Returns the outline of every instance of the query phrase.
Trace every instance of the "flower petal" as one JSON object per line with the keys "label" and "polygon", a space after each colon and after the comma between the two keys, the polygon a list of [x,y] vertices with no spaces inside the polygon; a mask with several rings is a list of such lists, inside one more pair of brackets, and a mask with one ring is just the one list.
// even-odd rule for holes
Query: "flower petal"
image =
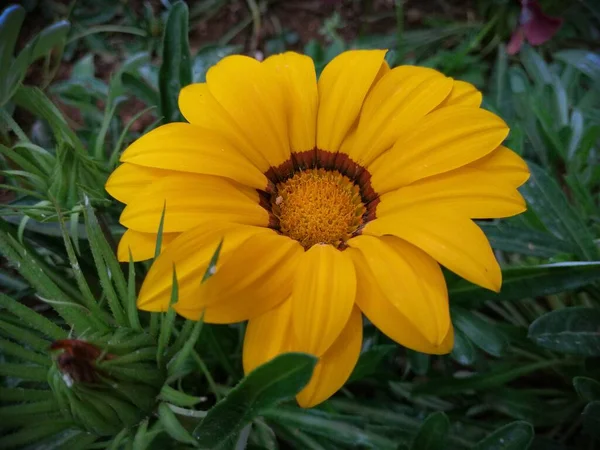
{"label": "flower petal", "polygon": [[347,322],[353,307],[356,287],[356,279],[351,259],[346,253],[339,250],[330,245],[314,245],[307,252],[303,254],[298,265],[296,277],[293,285],[292,294],[293,327],[298,345],[298,350],[320,356],[328,349],[339,335]]}
{"label": "flower petal", "polygon": [[236,149],[264,173],[268,168],[268,163],[260,151],[254,149],[244,136],[244,134],[236,125],[225,109],[220,105],[211,93],[206,83],[195,83],[184,87],[180,92],[178,101],[181,112],[188,122],[204,129],[215,131],[229,142]]}
{"label": "flower petal", "polygon": [[[350,253],[356,268],[357,278],[357,294],[356,301],[358,306],[368,319],[381,331],[391,339],[406,347],[419,352],[431,354],[445,354],[451,351],[453,344],[449,346],[445,339],[438,347],[427,340],[420,329],[410,320],[389,300],[374,276],[366,261],[365,257],[358,249],[349,248]],[[447,335],[451,333],[452,327],[451,322]]]}
{"label": "flower petal", "polygon": [[[207,74],[207,82],[210,92],[228,114],[231,119],[237,126],[254,150],[263,156],[264,160],[271,166],[276,167],[290,158],[290,149],[285,110],[284,89],[279,79],[265,66],[253,58],[240,55],[233,55],[223,59],[209,70]],[[264,173],[269,167],[262,165],[259,166]]]}
{"label": "flower petal", "polygon": [[428,342],[435,346],[439,346],[446,335],[450,324],[450,317],[446,284],[440,267],[430,256],[407,242],[392,236],[377,237],[362,235],[348,241],[349,246],[360,251],[376,282],[388,301],[421,332]]}
{"label": "flower petal", "polygon": [[437,110],[424,117],[411,131],[397,141],[393,148],[375,160],[368,168],[372,176],[371,180],[374,190],[380,194],[385,193],[423,178],[452,170],[465,165],[490,153],[504,140],[508,133],[508,126],[497,116],[484,110],[461,106],[452,106]]}
{"label": "flower petal", "polygon": [[376,209],[376,217],[384,217],[415,205],[429,205],[433,208],[439,206],[451,208],[454,213],[471,218],[496,218],[509,217],[520,213],[526,210],[524,199],[512,185],[504,182],[502,178],[485,171],[463,167],[453,171],[420,180],[410,185],[382,195]]}
{"label": "flower petal", "polygon": [[354,50],[344,52],[333,59],[324,69],[318,81],[319,97],[319,105],[317,121],[317,147],[322,150],[333,152],[337,152],[342,142],[358,116],[366,96],[384,63],[385,50]]}
{"label": "flower petal", "polygon": [[482,93],[473,85],[463,81],[455,80],[449,96],[441,103],[440,107],[457,106],[466,106],[478,108],[480,107],[482,100]]}
{"label": "flower petal", "polygon": [[204,222],[194,228],[183,233],[171,242],[154,262],[145,279],[139,294],[137,304],[139,309],[150,311],[166,311],[169,305],[172,286],[173,270],[176,269],[178,284],[179,301],[184,305],[193,305],[196,300],[194,295],[198,290],[201,282],[218,245],[222,240],[222,247],[217,265],[217,271],[244,241],[255,234],[273,232],[269,229],[244,225],[213,223],[215,222]]}
{"label": "flower petal", "polygon": [[105,188],[110,195],[121,202],[127,204],[137,196],[143,189],[157,180],[163,177],[175,173],[170,171],[141,166],[133,164],[125,163],[115,169],[107,180]]}
{"label": "flower petal", "polygon": [[188,230],[201,222],[214,221],[230,222],[250,225],[267,226],[269,222],[269,214],[259,203],[259,196],[256,191],[241,185],[236,186],[233,182],[225,178],[205,175],[182,174],[163,177],[142,191],[123,211],[120,221],[125,227],[144,232],[157,232],[164,208],[165,213],[164,232],[180,232]]}
{"label": "flower petal", "polygon": [[306,408],[312,407],[326,400],[342,387],[350,376],[358,360],[361,351],[363,326],[362,321],[362,316],[359,309],[354,307],[347,323],[338,337],[331,346],[320,358],[318,363],[315,367],[311,380],[296,397],[300,406]]}
{"label": "flower petal", "polygon": [[376,219],[365,226],[362,233],[378,236],[391,234],[407,241],[420,248],[450,270],[471,282],[491,290],[499,292],[502,278],[501,271],[486,237],[479,227],[472,221],[440,207],[433,207],[425,205],[407,208],[395,214]]}
{"label": "flower petal", "polygon": [[273,232],[251,236],[236,249],[234,254],[209,278],[200,285],[193,304],[178,303],[175,308],[179,314],[189,319],[198,320],[204,310],[204,321],[208,323],[234,323],[254,318],[275,307],[291,295],[294,273],[304,249],[295,241]]}
{"label": "flower petal", "polygon": [[467,167],[477,169],[486,172],[494,177],[500,177],[506,182],[510,184],[516,188],[524,184],[530,178],[530,171],[525,161],[518,154],[504,146],[500,146],[488,155],[471,163]]}
{"label": "flower petal", "polygon": [[[131,250],[133,261],[142,261],[154,258],[157,238],[157,233],[147,233],[131,230],[127,230],[120,239],[117,252],[118,260],[122,262],[129,262],[129,253]],[[162,244],[161,248],[163,249],[180,234],[178,233],[163,233],[162,238]]]}
{"label": "flower petal", "polygon": [[247,374],[259,366],[267,362],[282,353],[289,351],[292,345],[291,320],[292,307],[291,300],[288,299],[272,309],[257,317],[250,319],[246,328],[243,350],[243,361],[244,373]]}
{"label": "flower petal", "polygon": [[130,145],[121,156],[121,161],[154,168],[174,170],[184,172],[222,176],[233,179],[242,184],[259,189],[266,189],[268,182],[264,174],[240,153],[223,137],[211,130],[184,123],[171,123],[155,129],[140,138]]}
{"label": "flower petal", "polygon": [[366,99],[362,110],[354,144],[349,153],[350,157],[356,162],[362,165],[366,165],[379,155],[393,146],[397,139],[437,106],[447,97],[452,88],[453,80],[432,69],[410,66],[401,66],[391,70],[372,88]]}
{"label": "flower petal", "polygon": [[316,144],[316,123],[318,103],[319,99],[317,85],[317,80],[313,60],[309,57],[292,52],[288,52],[268,57],[262,64],[270,69],[280,81],[285,90],[285,98],[291,150],[297,152],[312,150]]}

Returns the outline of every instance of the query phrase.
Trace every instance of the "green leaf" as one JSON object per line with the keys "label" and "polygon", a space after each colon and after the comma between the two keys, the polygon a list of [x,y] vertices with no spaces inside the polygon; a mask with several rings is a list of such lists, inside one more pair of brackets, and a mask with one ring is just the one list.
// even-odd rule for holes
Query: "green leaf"
{"label": "green leaf", "polygon": [[[359,427],[340,420],[335,420],[329,417],[329,415],[315,410],[304,410],[279,407],[265,411],[263,415],[272,422],[304,431],[312,435],[324,437],[326,439],[345,444],[343,448],[348,446],[356,448],[364,448],[380,450],[394,450],[398,447],[396,443],[385,437],[372,432],[363,430]],[[332,448],[339,448],[339,446],[335,446]]]}
{"label": "green leaf", "polygon": [[586,432],[591,435],[597,437],[595,438],[600,438],[600,401],[593,401],[586,405],[582,414],[583,416],[583,427]]}
{"label": "green leaf", "polygon": [[9,297],[2,293],[0,293],[0,307],[5,309],[21,319],[25,323],[29,326],[39,331],[53,340],[65,339],[69,333],[56,325],[45,317],[37,313],[30,308]]}
{"label": "green leaf", "polygon": [[31,365],[26,365],[7,363],[0,363],[0,376],[7,377],[13,377],[28,381],[45,382],[47,377],[48,368]]}
{"label": "green leaf", "polygon": [[512,301],[532,297],[540,297],[577,289],[587,285],[600,279],[600,261],[592,262],[569,262],[535,266],[531,267],[509,268],[503,270],[503,281],[500,293],[496,293],[476,286],[462,279],[452,283],[449,287],[449,293],[452,303],[464,306],[473,306],[480,305],[488,301]]}
{"label": "green leaf", "polygon": [[7,94],[10,87],[7,77],[11,64],[15,47],[19,34],[22,25],[26,14],[24,8],[18,5],[11,5],[4,9],[0,17],[0,95],[0,106],[5,98],[3,97]]}
{"label": "green leaf", "polygon": [[588,377],[578,376],[573,379],[573,384],[579,396],[583,399],[587,401],[591,401],[600,400],[600,383],[597,381]]}
{"label": "green leaf", "polygon": [[535,84],[544,85],[552,83],[552,74],[548,65],[540,55],[529,45],[524,45],[521,50],[520,54],[522,63],[530,77],[537,83]]}
{"label": "green leaf", "polygon": [[504,223],[487,223],[483,222],[478,224],[486,235],[493,249],[525,255],[535,256],[545,258],[549,258],[561,254],[572,254],[576,253],[576,247],[572,244],[563,240],[557,239],[554,235],[547,233],[526,228],[508,225]]}
{"label": "green leaf", "polygon": [[553,57],[575,67],[596,82],[600,82],[600,54],[585,50],[575,49],[565,50],[554,53]]}
{"label": "green leaf", "polygon": [[496,329],[493,324],[485,320],[471,311],[458,307],[451,308],[453,324],[471,340],[475,345],[491,355],[498,357],[502,356],[508,345],[507,341],[503,334]]}
{"label": "green leaf", "polygon": [[470,339],[466,337],[464,333],[458,329],[455,328],[454,332],[455,334],[454,342],[454,346],[450,355],[455,361],[464,366],[468,366],[473,364],[476,358],[476,350],[472,343]]}
{"label": "green leaf", "polygon": [[50,400],[54,398],[52,391],[48,390],[28,389],[21,388],[17,387],[13,388],[0,387],[0,397],[3,402],[7,402],[11,401],[16,402],[24,402],[35,401]]}
{"label": "green leaf", "polygon": [[162,424],[166,432],[174,439],[179,442],[191,444],[195,446],[196,442],[194,438],[181,424],[173,412],[166,403],[161,403],[158,408],[158,414],[160,423]]}
{"label": "green leaf", "polygon": [[446,436],[448,433],[450,426],[447,416],[442,412],[437,412],[428,416],[422,425],[411,445],[411,450],[444,450],[446,443]]}
{"label": "green leaf", "polygon": [[571,307],[552,311],[536,319],[529,327],[528,337],[537,344],[548,349],[565,353],[586,356],[600,356],[600,310],[594,308],[580,307]]}
{"label": "green leaf", "polygon": [[219,62],[223,58],[243,50],[242,46],[236,45],[228,45],[224,46],[218,45],[209,45],[200,49],[194,58],[192,72],[193,82],[198,83],[206,82],[206,74],[210,68]]}
{"label": "green leaf", "polygon": [[429,381],[416,385],[413,390],[413,395],[450,395],[471,390],[485,390],[502,386],[509,382],[533,372],[566,363],[561,360],[546,360],[524,365],[520,365],[510,368],[497,369],[491,371],[460,378],[433,378]]}
{"label": "green leaf", "polygon": [[594,242],[593,236],[587,227],[584,220],[568,201],[559,184],[540,167],[530,162],[528,163],[531,173],[530,181],[522,187],[521,191],[531,209],[543,223],[547,229],[560,238],[576,245],[579,256],[590,261],[600,258],[599,251]]}
{"label": "green leaf", "polygon": [[497,430],[481,441],[476,444],[473,450],[527,450],[532,442],[534,435],[533,427],[529,423],[522,421],[517,421],[504,426]]}
{"label": "green leaf", "polygon": [[279,356],[249,373],[226,397],[209,410],[207,415],[194,431],[194,435],[201,447],[207,447],[212,448],[236,435],[248,423],[264,410],[280,402],[294,397],[310,380],[317,359],[310,355],[298,353],[288,353]]}
{"label": "green leaf", "polygon": [[205,400],[205,398],[192,396],[184,393],[175,389],[165,384],[161,389],[160,393],[159,398],[169,403],[182,407],[188,407],[193,406]]}
{"label": "green leaf", "polygon": [[71,421],[62,419],[46,420],[47,421],[38,422],[29,427],[25,427],[14,433],[0,437],[0,448],[5,449],[13,449],[23,448],[28,444],[34,443],[42,439],[60,432],[75,425]]}
{"label": "green leaf", "polygon": [[198,322],[193,323],[193,328],[190,337],[185,342],[180,351],[176,355],[173,360],[169,363],[168,368],[169,379],[175,379],[187,374],[186,361],[190,356],[197,342],[203,327],[203,315]]}
{"label": "green leaf", "polygon": [[390,353],[397,349],[397,345],[379,345],[371,348],[361,354],[357,363],[349,379],[349,382],[360,380],[375,373],[380,365]]}
{"label": "green leaf", "polygon": [[192,79],[191,61],[188,37],[188,7],[184,2],[180,1],[171,5],[166,22],[162,50],[163,60],[159,72],[159,84],[160,110],[164,123],[176,122],[181,119],[178,107],[178,97],[181,89],[191,83]]}
{"label": "green leaf", "polygon": [[408,349],[407,350],[407,356],[410,368],[415,374],[424,376],[428,373],[430,366],[430,355]]}

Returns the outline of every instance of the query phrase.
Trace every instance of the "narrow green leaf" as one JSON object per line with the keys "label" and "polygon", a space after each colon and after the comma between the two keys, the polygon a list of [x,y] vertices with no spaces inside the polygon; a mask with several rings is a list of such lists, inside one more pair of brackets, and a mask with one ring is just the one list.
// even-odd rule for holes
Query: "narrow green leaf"
{"label": "narrow green leaf", "polygon": [[422,425],[414,439],[411,446],[411,450],[444,450],[446,443],[446,436],[449,432],[450,424],[446,415],[442,412],[437,412],[428,416]]}
{"label": "narrow green leaf", "polygon": [[470,339],[466,337],[464,333],[458,329],[455,329],[454,346],[450,356],[456,361],[460,364],[464,366],[468,366],[473,364],[476,358],[476,350],[472,343]]}
{"label": "narrow green leaf", "polygon": [[578,394],[583,400],[590,401],[600,400],[600,383],[597,381],[588,377],[578,376],[573,379],[573,384]]}
{"label": "narrow green leaf", "polygon": [[380,365],[390,353],[397,349],[397,345],[380,345],[370,348],[361,354],[357,363],[349,379],[349,382],[360,380],[377,372]]}
{"label": "narrow green leaf", "polygon": [[50,400],[54,398],[52,391],[48,390],[28,389],[16,387],[12,388],[0,387],[0,397],[3,402],[20,402],[41,401]]}
{"label": "narrow green leaf", "polygon": [[165,384],[161,389],[159,397],[160,399],[173,404],[177,406],[184,407],[188,407],[193,406],[201,402],[206,399],[200,397],[196,397],[186,394],[171,387]]}
{"label": "narrow green leaf", "polygon": [[0,376],[13,377],[27,381],[46,382],[47,376],[48,368],[39,366],[15,364],[9,363],[0,363]]}
{"label": "narrow green leaf", "polygon": [[25,362],[30,362],[44,366],[50,366],[51,362],[50,358],[46,355],[43,355],[31,350],[29,350],[20,345],[4,339],[0,338],[0,353],[11,355]]}
{"label": "narrow green leaf", "polygon": [[177,378],[185,374],[185,362],[190,357],[202,330],[203,324],[203,317],[199,321],[195,322],[190,337],[185,342],[181,350],[176,355],[174,359],[169,363],[168,367],[169,379]]}
{"label": "narrow green leaf", "polygon": [[191,444],[196,447],[196,441],[188,431],[184,428],[168,405],[164,403],[160,403],[158,410],[158,414],[159,420],[167,433],[174,439],[179,442]]}
{"label": "narrow green leaf", "polygon": [[552,80],[552,74],[548,65],[540,55],[529,45],[524,45],[520,52],[521,60],[527,72],[530,76],[537,84],[542,85],[550,84]]}
{"label": "narrow green leaf", "polygon": [[312,412],[308,410],[294,409],[280,407],[266,410],[262,415],[270,421],[286,426],[304,431],[312,435],[321,436],[326,438],[352,447],[376,449],[379,450],[396,450],[397,444],[389,439],[373,432],[365,431],[358,427],[342,421],[334,420]]}
{"label": "narrow green leaf", "polygon": [[133,94],[133,97],[140,100],[150,107],[156,107],[159,103],[159,97],[157,92],[153,88],[140,78],[130,73],[123,73],[122,78],[122,82],[125,89]]}
{"label": "narrow green leaf", "polygon": [[140,321],[136,303],[137,300],[136,296],[135,273],[135,266],[131,252],[129,249],[128,279],[128,291],[125,310],[126,309],[128,320],[132,329],[141,332],[142,328]]}
{"label": "narrow green leaf", "polygon": [[[105,261],[103,249],[107,244],[95,216],[87,195],[85,195],[84,202],[84,213],[86,230],[93,258],[104,294],[105,294],[111,311],[117,323],[122,326],[127,326],[127,319],[121,303],[113,287],[111,279],[113,275]],[[125,288],[124,303],[127,296],[127,291]]]}
{"label": "narrow green leaf", "polygon": [[158,345],[156,355],[159,366],[163,364],[165,353],[171,337],[175,319],[176,312],[173,306],[178,300],[178,284],[175,266],[173,266],[172,285],[171,296],[169,306],[167,312],[163,315],[158,340]]}
{"label": "narrow green leaf", "polygon": [[4,406],[0,407],[0,418],[4,419],[11,416],[22,415],[29,415],[43,413],[48,413],[56,411],[59,411],[58,403],[53,399],[52,399],[29,403],[25,403],[17,405]]}
{"label": "narrow green leaf", "polygon": [[533,427],[529,423],[522,421],[517,421],[504,426],[494,432],[476,444],[473,450],[527,450],[532,442],[534,435]]}
{"label": "narrow green leaf", "polygon": [[483,390],[502,386],[509,382],[533,372],[547,368],[560,365],[566,362],[562,360],[547,360],[505,369],[499,369],[462,378],[438,378],[415,386],[413,392],[416,395],[450,395],[471,390]]}
{"label": "narrow green leaf", "polygon": [[4,97],[8,95],[9,83],[8,76],[14,51],[22,24],[26,15],[25,10],[22,6],[16,5],[11,5],[4,9],[0,17],[0,95],[0,107],[9,99]]}
{"label": "narrow green leaf", "polygon": [[308,383],[317,360],[314,356],[298,353],[288,353],[279,356],[252,371],[222,400],[209,410],[207,415],[194,431],[194,435],[201,447],[213,447],[235,435],[262,411],[284,400],[292,398]]}
{"label": "narrow green leaf", "polygon": [[502,356],[508,345],[507,341],[503,334],[496,329],[493,324],[483,319],[474,313],[466,309],[454,306],[451,310],[453,324],[471,340],[475,345],[491,355],[498,357]]}
{"label": "narrow green leaf", "polygon": [[552,311],[536,319],[529,327],[528,337],[542,347],[561,352],[585,356],[600,356],[600,310],[594,308],[580,307],[571,307]]}
{"label": "narrow green leaf", "polygon": [[25,323],[29,326],[39,331],[53,340],[65,339],[67,337],[68,333],[45,317],[37,313],[30,308],[24,305],[2,293],[0,293],[0,307],[5,309],[21,319]]}
{"label": "narrow green leaf", "polygon": [[71,421],[63,419],[55,419],[34,423],[32,426],[23,428],[14,433],[0,437],[0,448],[5,449],[15,449],[24,448],[27,444],[31,444],[49,436],[56,434],[75,425]]}
{"label": "narrow green leaf", "polygon": [[182,0],[171,5],[166,22],[163,40],[162,52],[163,60],[159,72],[159,84],[160,110],[164,123],[176,122],[181,119],[177,103],[180,90],[192,82],[191,62],[188,35],[188,7]]}
{"label": "narrow green leaf", "polygon": [[493,249],[526,255],[548,258],[561,254],[576,254],[576,249],[575,245],[560,239],[551,234],[521,227],[513,226],[502,223],[478,223],[490,242]]}
{"label": "narrow green leaf", "polygon": [[496,293],[479,287],[464,280],[459,280],[449,285],[449,292],[452,303],[464,306],[473,306],[480,305],[487,301],[511,301],[544,296],[577,289],[596,281],[600,280],[600,261],[592,262],[569,262],[535,266],[531,267],[509,268],[503,270],[503,281],[500,293]]}
{"label": "narrow green leaf", "polygon": [[578,254],[585,259],[591,261],[600,258],[600,253],[594,242],[593,236],[587,227],[584,220],[568,201],[559,184],[540,167],[530,162],[528,163],[531,173],[531,177],[528,183],[521,188],[521,192],[527,201],[529,206],[549,230],[557,236],[577,246]]}
{"label": "narrow green leaf", "polygon": [[571,49],[557,52],[553,54],[553,57],[566,63],[576,68],[596,82],[600,82],[600,54],[581,49]]}
{"label": "narrow green leaf", "polygon": [[427,374],[429,370],[430,366],[430,355],[408,349],[407,350],[407,356],[410,368],[415,374],[423,376]]}

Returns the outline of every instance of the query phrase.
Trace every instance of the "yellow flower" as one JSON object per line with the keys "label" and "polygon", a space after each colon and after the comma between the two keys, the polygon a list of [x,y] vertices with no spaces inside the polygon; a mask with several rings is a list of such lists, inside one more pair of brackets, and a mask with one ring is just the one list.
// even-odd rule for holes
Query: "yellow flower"
{"label": "yellow flower", "polygon": [[[127,262],[130,249],[135,260],[152,258],[161,215],[166,204],[162,253],[151,268],[140,291],[138,307],[147,311],[164,311],[168,308],[174,266],[179,280],[179,301],[174,308],[186,318],[214,323],[231,323],[248,320],[243,359],[246,372],[285,351],[309,352],[320,358],[310,383],[296,398],[306,408],[326,400],[345,383],[357,362],[362,344],[362,313],[387,336],[410,349],[433,354],[446,354],[453,348],[453,331],[450,319],[446,285],[439,264],[474,283],[497,292],[501,287],[501,272],[486,237],[471,219],[500,218],[522,213],[526,206],[517,189],[530,175],[522,158],[501,145],[510,130],[499,117],[480,108],[481,94],[469,83],[453,80],[432,69],[404,66],[391,70],[384,60],[385,50],[347,51],[329,63],[317,81],[312,59],[295,53],[278,54],[262,62],[240,55],[227,57],[208,71],[207,82],[184,87],[179,98],[180,110],[189,123],[165,124],[137,140],[121,156],[122,165],[110,176],[106,190],[126,205],[120,221],[128,229],[119,244],[119,258]],[[201,285],[202,277],[221,238],[224,243],[214,275]]]}

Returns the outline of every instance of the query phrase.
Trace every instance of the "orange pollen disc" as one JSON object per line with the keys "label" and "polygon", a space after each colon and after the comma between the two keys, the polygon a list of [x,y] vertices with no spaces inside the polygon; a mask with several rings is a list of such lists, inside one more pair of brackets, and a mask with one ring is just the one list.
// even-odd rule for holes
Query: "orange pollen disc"
{"label": "orange pollen disc", "polygon": [[316,244],[330,244],[340,248],[356,232],[363,222],[363,216],[366,210],[360,195],[360,188],[347,177],[336,171],[328,171],[320,168],[302,171],[297,173],[287,180],[278,184],[275,192],[271,198],[271,210],[279,222],[279,229],[281,233],[299,242],[307,249]]}

